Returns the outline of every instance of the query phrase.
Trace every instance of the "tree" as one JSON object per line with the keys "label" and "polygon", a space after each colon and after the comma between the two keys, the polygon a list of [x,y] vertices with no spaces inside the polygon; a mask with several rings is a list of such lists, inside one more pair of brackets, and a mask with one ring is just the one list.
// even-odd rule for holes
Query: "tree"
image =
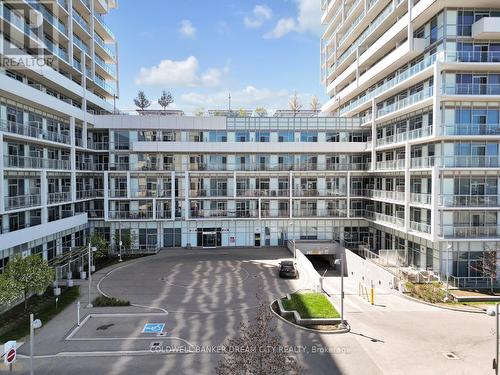
{"label": "tree", "polygon": [[247,115],[247,113],[245,109],[239,109],[238,112],[238,117],[246,117]]}
{"label": "tree", "polygon": [[293,111],[295,117],[298,111],[299,112],[302,107],[302,105],[298,96],[298,94],[296,90],[294,90],[293,95],[290,99],[289,102],[289,106],[292,111]]}
{"label": "tree", "polygon": [[310,106],[311,110],[315,111],[316,112],[318,111],[321,105],[318,98],[314,95],[311,98]]}
{"label": "tree", "polygon": [[18,287],[23,295],[24,299],[25,310],[27,310],[28,302],[28,294],[44,291],[47,287],[54,279],[54,270],[39,255],[33,254],[24,258],[19,255],[16,255],[11,262],[9,262],[5,270],[5,277],[18,284]]}
{"label": "tree", "polygon": [[[277,326],[272,322],[273,315],[268,305],[260,299],[259,295],[257,295],[259,302],[255,319],[246,323],[240,323],[240,336],[231,338],[224,343],[224,347],[230,349],[223,353],[222,357],[215,368],[218,375],[249,374],[267,374],[280,375],[297,374],[302,370],[296,361],[290,361],[285,350],[281,350],[283,347],[282,340],[277,331]],[[231,350],[231,348],[242,348],[245,350]]]}
{"label": "tree", "polygon": [[102,259],[108,257],[109,251],[109,243],[100,233],[96,232],[95,232],[91,235],[90,239],[90,243],[92,247],[96,247],[97,250],[94,254],[94,258],[97,259]]}
{"label": "tree", "polygon": [[23,292],[19,284],[15,280],[8,278],[3,273],[0,277],[0,306],[8,306],[10,305],[19,299]]}
{"label": "tree", "polygon": [[162,93],[162,95],[158,100],[158,104],[162,107],[165,112],[166,110],[166,109],[170,104],[174,102],[173,97],[170,92],[168,92],[164,90]]}
{"label": "tree", "polygon": [[199,108],[195,110],[194,115],[198,117],[200,117],[204,116],[205,110],[204,112],[204,108]]}
{"label": "tree", "polygon": [[257,107],[255,110],[255,114],[259,117],[266,117],[268,114],[267,110],[265,108],[261,107]]}
{"label": "tree", "polygon": [[488,248],[488,250],[483,252],[482,256],[478,259],[475,266],[470,267],[479,274],[490,279],[490,283],[491,293],[494,294],[494,284],[496,280],[497,256],[497,250],[492,250]]}
{"label": "tree", "polygon": [[116,230],[113,239],[119,251],[120,241],[122,242],[122,250],[131,250],[133,246],[133,245],[136,241],[136,237],[134,233],[129,229],[122,229],[120,230]]}
{"label": "tree", "polygon": [[135,105],[143,111],[151,105],[151,103],[147,98],[143,90],[139,91],[137,96],[134,100]]}

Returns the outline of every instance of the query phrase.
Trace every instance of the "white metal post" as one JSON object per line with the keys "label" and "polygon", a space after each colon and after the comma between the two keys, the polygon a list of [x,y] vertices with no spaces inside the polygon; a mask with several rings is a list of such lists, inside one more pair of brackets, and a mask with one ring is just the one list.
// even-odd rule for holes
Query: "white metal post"
{"label": "white metal post", "polygon": [[344,274],[344,255],[342,251],[341,256],[341,326],[344,326]]}
{"label": "white metal post", "polygon": [[88,280],[88,301],[87,308],[92,308],[93,306],[91,302],[91,290],[92,278],[91,265],[92,251],[91,244],[89,241],[88,248],[88,273],[89,271]]}
{"label": "white metal post", "polygon": [[30,314],[30,375],[34,375],[33,362],[34,340],[34,326],[33,328],[34,315],[32,314]]}
{"label": "white metal post", "polygon": [[77,303],[77,326],[80,326],[80,312],[81,304],[79,300]]}
{"label": "white metal post", "polygon": [[495,371],[495,375],[498,375],[498,371],[499,363],[498,365],[499,357],[499,307],[500,303],[496,303],[495,309],[496,315],[496,356]]}

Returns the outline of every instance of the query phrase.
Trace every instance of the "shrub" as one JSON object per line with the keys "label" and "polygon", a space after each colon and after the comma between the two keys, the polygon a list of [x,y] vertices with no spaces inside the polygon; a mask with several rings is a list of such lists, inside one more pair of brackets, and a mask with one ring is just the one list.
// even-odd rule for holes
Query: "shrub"
{"label": "shrub", "polygon": [[94,307],[107,307],[126,306],[130,306],[130,302],[125,300],[118,299],[118,298],[103,296],[99,296],[94,299],[93,304]]}
{"label": "shrub", "polygon": [[408,281],[405,286],[409,294],[413,297],[421,299],[427,302],[434,303],[439,303],[444,302],[444,298],[446,297],[446,293],[441,287],[443,286],[438,282],[427,283],[421,284],[414,284]]}

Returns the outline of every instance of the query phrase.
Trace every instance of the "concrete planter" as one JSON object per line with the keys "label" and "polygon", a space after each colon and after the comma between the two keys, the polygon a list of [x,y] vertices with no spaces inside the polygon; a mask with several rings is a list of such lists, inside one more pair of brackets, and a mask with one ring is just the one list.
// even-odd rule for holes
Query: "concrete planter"
{"label": "concrete planter", "polygon": [[94,273],[95,271],[95,266],[91,266],[91,272]]}
{"label": "concrete planter", "polygon": [[72,279],[67,279],[66,283],[67,287],[73,287],[74,283]]}
{"label": "concrete planter", "polygon": [[86,271],[81,271],[80,274],[80,278],[81,280],[85,280],[86,279],[86,275],[87,275]]}
{"label": "concrete planter", "polygon": [[68,280],[72,279],[72,272],[68,272],[66,276],[66,277]]}
{"label": "concrete planter", "polygon": [[[277,300],[281,316],[283,317],[291,315],[294,317],[296,324],[303,326],[312,325],[333,325],[342,323],[340,318],[302,318],[296,310],[292,310],[290,311],[285,309],[280,299]],[[290,300],[292,298],[287,293],[286,298]]]}
{"label": "concrete planter", "polygon": [[53,294],[54,296],[58,296],[61,295],[61,288],[57,287],[53,288]]}

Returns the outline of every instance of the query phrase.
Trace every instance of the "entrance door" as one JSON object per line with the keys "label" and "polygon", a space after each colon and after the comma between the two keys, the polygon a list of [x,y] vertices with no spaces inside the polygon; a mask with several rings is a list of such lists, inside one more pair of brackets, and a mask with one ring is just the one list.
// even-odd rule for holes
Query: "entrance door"
{"label": "entrance door", "polygon": [[488,77],[486,76],[474,76],[473,79],[473,95],[484,95],[488,94],[488,84],[487,86],[488,81]]}
{"label": "entrance door", "polygon": [[205,248],[216,248],[217,246],[217,232],[203,232],[202,235],[202,247]]}
{"label": "entrance door", "polygon": [[255,233],[254,242],[254,246],[256,247],[260,247],[261,245],[261,237],[260,233]]}

